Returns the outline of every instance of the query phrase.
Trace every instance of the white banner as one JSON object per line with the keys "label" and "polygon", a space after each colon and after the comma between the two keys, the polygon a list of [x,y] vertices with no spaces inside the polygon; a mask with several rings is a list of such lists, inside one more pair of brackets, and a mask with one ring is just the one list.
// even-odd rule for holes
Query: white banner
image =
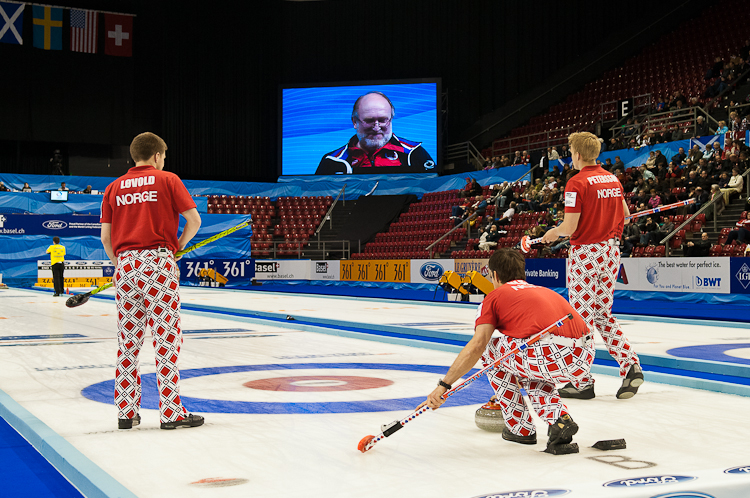
{"label": "white banner", "polygon": [[618,290],[710,293],[725,294],[730,293],[730,258],[720,257],[706,257],[704,258],[622,258],[616,288]]}
{"label": "white banner", "polygon": [[410,265],[410,273],[411,283],[428,283],[437,284],[439,279],[445,271],[453,271],[455,264],[453,259],[413,259]]}
{"label": "white banner", "polygon": [[[108,259],[107,261],[64,261],[64,276],[66,279],[73,278],[93,278],[112,277],[114,273],[114,267]],[[37,260],[37,279],[53,279],[50,260]]]}
{"label": "white banner", "polygon": [[256,280],[310,280],[310,268],[311,264],[310,260],[255,260],[255,276]]}
{"label": "white banner", "polygon": [[339,260],[333,261],[311,261],[310,272],[310,276],[311,280],[323,280],[340,281],[340,269],[341,265]]}

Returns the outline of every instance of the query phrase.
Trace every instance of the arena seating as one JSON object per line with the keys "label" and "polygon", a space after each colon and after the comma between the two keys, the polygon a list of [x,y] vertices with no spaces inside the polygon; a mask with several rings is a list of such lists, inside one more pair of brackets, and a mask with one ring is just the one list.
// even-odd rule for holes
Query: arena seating
{"label": "arena seating", "polygon": [[569,133],[582,130],[591,131],[598,121],[614,121],[616,117],[616,104],[618,100],[641,96],[635,103],[636,107],[642,105],[649,94],[655,99],[662,98],[669,102],[675,92],[680,91],[687,99],[698,98],[699,102],[705,102],[703,96],[706,89],[713,81],[704,80],[705,73],[712,65],[715,57],[720,56],[728,60],[728,56],[737,53],[747,39],[745,26],[750,22],[750,3],[740,0],[734,0],[710,7],[703,14],[685,23],[618,67],[607,72],[600,78],[585,85],[584,89],[571,95],[563,102],[552,106],[547,113],[531,118],[529,123],[511,131],[508,138],[495,140],[491,149],[483,151],[485,157],[511,153],[520,149],[528,149],[530,143],[545,142],[535,148],[566,144]]}

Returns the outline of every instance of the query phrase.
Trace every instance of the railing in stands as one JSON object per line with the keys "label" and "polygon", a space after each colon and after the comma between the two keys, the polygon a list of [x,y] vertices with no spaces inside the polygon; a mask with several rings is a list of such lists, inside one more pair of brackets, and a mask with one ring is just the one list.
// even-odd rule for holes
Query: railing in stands
{"label": "railing in stands", "polygon": [[715,104],[721,101],[721,99],[731,91],[735,91],[738,87],[739,83],[750,76],[750,69],[748,69],[738,77],[734,79],[733,83],[727,86],[727,88],[707,103],[704,107],[707,111],[707,112],[714,108]]}
{"label": "railing in stands", "polygon": [[330,221],[331,229],[332,227],[332,221],[331,214],[339,199],[342,198],[342,205],[346,206],[345,205],[345,199],[344,197],[345,193],[346,185],[345,183],[334,200],[317,228],[314,235],[318,237],[318,242],[320,242],[320,233],[326,221]]}
{"label": "railing in stands", "polygon": [[478,170],[482,169],[485,159],[479,150],[475,147],[471,141],[468,141],[455,144],[448,145],[446,153],[446,161],[464,160],[468,163],[473,165]]}
{"label": "railing in stands", "polygon": [[[430,259],[433,257],[433,253],[432,248],[462,226],[465,223],[469,222],[477,217],[476,213],[471,214],[473,215],[467,217],[432,243],[424,249],[429,252]],[[534,170],[540,166],[538,163],[537,165],[531,168],[523,175],[516,180],[510,183],[508,187],[504,191],[499,193],[488,201],[488,204],[494,201],[498,196],[503,195],[512,188],[514,184],[522,180],[526,176],[531,174]]]}
{"label": "railing in stands", "polygon": [[[274,242],[271,255],[273,260],[280,256],[287,256],[296,254],[297,259],[309,258],[330,259],[350,259],[351,254],[350,245],[350,241],[346,240],[318,241],[308,241],[306,247],[303,247],[304,242]],[[294,248],[285,247],[290,245]]]}
{"label": "railing in stands", "polygon": [[[682,129],[692,131],[691,136],[696,136],[697,117],[702,116],[709,125],[709,132],[713,123],[713,129],[718,129],[718,122],[708,113],[701,107],[696,106],[677,110],[669,110],[640,117],[644,119],[638,126],[633,125],[634,131],[631,136],[634,138],[650,131],[655,131],[660,132],[668,130],[670,126],[678,126]],[[609,130],[613,131],[612,138],[618,138],[624,135],[627,129],[627,125],[622,125],[619,122]],[[689,126],[683,126],[686,122]]]}
{"label": "railing in stands", "polygon": [[[659,242],[660,245],[665,243],[666,247],[666,255],[668,258],[670,249],[668,241],[685,226],[692,222],[699,215],[707,210],[708,208],[713,206],[723,195],[724,193],[714,194],[714,195],[710,201],[706,203],[695,213],[677,227]],[[713,221],[714,227],[714,231],[718,231],[717,226],[717,219],[718,217],[714,209]],[[747,184],[747,178],[750,173],[750,168],[741,175],[745,184]],[[750,186],[748,186],[747,192],[750,196]]]}

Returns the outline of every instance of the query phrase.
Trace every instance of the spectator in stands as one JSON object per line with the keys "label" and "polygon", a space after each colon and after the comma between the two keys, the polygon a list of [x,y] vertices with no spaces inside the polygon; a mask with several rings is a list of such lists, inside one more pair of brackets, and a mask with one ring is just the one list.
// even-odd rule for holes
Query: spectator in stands
{"label": "spectator in stands", "polygon": [[81,193],[86,194],[91,194],[92,190],[92,186],[91,185],[87,185],[83,192]]}
{"label": "spectator in stands", "polygon": [[655,134],[654,138],[650,141],[650,145],[665,143],[668,143],[671,139],[671,133],[665,128]]}
{"label": "spectator in stands", "polygon": [[497,225],[493,224],[490,229],[486,236],[484,241],[479,243],[479,250],[485,251],[489,251],[496,247],[501,235],[498,231]]}
{"label": "spectator in stands", "polygon": [[698,184],[704,191],[709,192],[714,181],[709,177],[709,173],[707,169],[700,169],[700,175],[698,180]]}
{"label": "spectator in stands", "polygon": [[674,161],[677,165],[682,164],[683,161],[687,158],[687,154],[685,152],[683,147],[679,147],[676,155],[672,156],[671,161]]}
{"label": "spectator in stands", "polygon": [[655,165],[659,166],[658,165],[658,164],[663,162],[665,166],[668,164],[666,157],[662,154],[660,150],[656,150],[655,153]]}
{"label": "spectator in stands", "polygon": [[703,157],[703,153],[700,149],[700,146],[696,144],[691,149],[688,156],[691,159],[692,163],[697,164],[699,160]]}
{"label": "spectator in stands", "polygon": [[608,151],[617,150],[623,148],[622,143],[619,138],[611,137],[607,149]]}
{"label": "spectator in stands", "polygon": [[[720,120],[719,122],[718,120],[718,127],[716,133],[717,134],[719,135],[726,134],[729,130],[724,120]],[[718,142],[714,142],[714,146],[718,145]]]}
{"label": "spectator in stands", "polygon": [[740,174],[738,169],[735,167],[732,171],[732,175],[728,182],[727,187],[721,190],[724,195],[725,204],[729,205],[731,197],[736,197],[740,195],[742,191],[743,185],[743,178]]}
{"label": "spectator in stands", "polygon": [[697,186],[694,190],[691,197],[696,200],[694,204],[687,206],[687,213],[691,215],[695,213],[706,203],[710,200],[710,196],[709,192],[705,190],[701,187]]}
{"label": "spectator in stands", "polygon": [[513,161],[513,165],[516,165],[523,164],[523,156],[521,155],[521,151],[516,151],[515,154]]}
{"label": "spectator in stands", "polygon": [[733,141],[738,141],[744,139],[746,129],[747,121],[741,119],[737,112],[733,112],[732,114],[730,127],[732,132]]}
{"label": "spectator in stands", "polygon": [[713,65],[709,69],[704,77],[704,80],[709,80],[720,76],[724,69],[724,62],[721,57],[717,56],[714,61]]}
{"label": "spectator in stands", "polygon": [[739,147],[735,141],[728,137],[725,140],[725,145],[723,150],[721,160],[727,160],[731,154],[739,154]]}
{"label": "spectator in stands", "polygon": [[543,253],[547,253],[553,254],[557,252],[562,249],[570,249],[570,234],[560,239],[554,244],[550,246],[543,249]]}
{"label": "spectator in stands", "polygon": [[727,237],[726,244],[733,244],[736,239],[740,243],[745,243],[750,242],[750,220],[748,217],[748,213],[749,212],[745,211],[740,220],[736,224],[736,229],[729,232]]}
{"label": "spectator in stands", "polygon": [[650,197],[647,203],[648,207],[652,209],[657,207],[662,204],[661,198],[658,194],[655,189],[651,189],[650,192]]}
{"label": "spectator in stands", "polygon": [[695,133],[695,138],[698,138],[709,135],[709,128],[703,117],[704,116],[698,116],[696,120]]}
{"label": "spectator in stands", "polygon": [[69,189],[67,187],[65,182],[61,182],[60,188],[57,189],[60,191],[68,191]]}
{"label": "spectator in stands", "polygon": [[621,239],[621,249],[625,257],[629,257],[635,245],[639,243],[641,234],[640,228],[637,223],[630,219],[625,220],[624,230]]}
{"label": "spectator in stands", "polygon": [[614,165],[613,163],[614,168],[618,168],[624,171],[625,169],[625,165],[622,161],[620,157],[621,156],[615,156],[615,160]]}
{"label": "spectator in stands", "polygon": [[688,190],[692,190],[699,185],[699,179],[698,179],[696,171],[689,171],[687,179],[684,184],[684,185]]}
{"label": "spectator in stands", "polygon": [[675,92],[669,105],[670,110],[682,109],[683,104],[686,100],[685,96],[679,90]]}
{"label": "spectator in stands", "polygon": [[495,220],[495,224],[498,226],[511,224],[512,219],[516,212],[517,203],[513,200],[510,204],[508,209],[504,212],[503,216]]}
{"label": "spectator in stands", "polygon": [[657,230],[658,226],[653,220],[651,216],[643,216],[643,221],[639,224],[639,228],[641,232],[640,241],[639,241],[641,245],[648,245],[650,238],[650,233]]}
{"label": "spectator in stands", "polygon": [[0,191],[3,191],[6,192],[11,190],[7,188],[1,180],[0,182]]}
{"label": "spectator in stands", "polygon": [[552,161],[553,160],[559,160],[559,155],[556,149],[556,147],[549,147],[547,150],[547,154],[548,160]]}
{"label": "spectator in stands", "polygon": [[655,179],[655,177],[654,173],[647,169],[646,165],[642,164],[639,168],[639,172],[644,181],[648,181],[650,179]]}
{"label": "spectator in stands", "polygon": [[672,163],[668,166],[664,181],[666,186],[667,185],[671,188],[675,188],[677,180],[681,178],[681,174],[679,168],[676,164]]}
{"label": "spectator in stands", "polygon": [[571,156],[567,145],[562,145],[559,155],[560,158],[567,158]]}
{"label": "spectator in stands", "polygon": [[661,222],[656,230],[650,232],[649,237],[649,245],[658,245],[660,242],[662,240],[674,230],[675,226],[673,222],[669,220],[669,217],[665,215],[662,218]]}
{"label": "spectator in stands", "polygon": [[522,157],[523,159],[522,164],[529,164],[531,161],[531,155],[527,152],[529,151],[524,150],[522,153]]}
{"label": "spectator in stands", "polygon": [[387,96],[380,92],[369,92],[357,98],[353,106],[351,120],[355,133],[345,145],[324,155],[320,161],[315,175],[390,173],[394,172],[411,173],[434,171],[435,163],[420,142],[408,140],[394,135],[393,130],[395,107]]}
{"label": "spectator in stands", "polygon": [[32,192],[32,190],[28,183],[26,182],[25,182],[21,190],[23,192]]}
{"label": "spectator in stands", "polygon": [[685,134],[682,129],[678,126],[678,127],[674,128],[670,135],[670,141],[679,141],[684,139],[685,138]]}
{"label": "spectator in stands", "polygon": [[709,255],[711,244],[709,240],[707,232],[701,232],[701,239],[695,242],[689,241],[683,245],[683,251],[686,257],[705,257]]}

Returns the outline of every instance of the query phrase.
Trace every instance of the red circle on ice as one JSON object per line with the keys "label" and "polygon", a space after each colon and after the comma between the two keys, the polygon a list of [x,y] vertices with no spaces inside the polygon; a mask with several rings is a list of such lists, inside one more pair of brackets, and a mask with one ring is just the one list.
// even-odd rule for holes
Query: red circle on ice
{"label": "red circle on ice", "polygon": [[393,381],[380,378],[353,376],[293,376],[289,377],[281,377],[262,379],[244,383],[243,386],[253,389],[273,391],[308,392],[341,391],[370,389],[375,388],[385,387],[393,384]]}

